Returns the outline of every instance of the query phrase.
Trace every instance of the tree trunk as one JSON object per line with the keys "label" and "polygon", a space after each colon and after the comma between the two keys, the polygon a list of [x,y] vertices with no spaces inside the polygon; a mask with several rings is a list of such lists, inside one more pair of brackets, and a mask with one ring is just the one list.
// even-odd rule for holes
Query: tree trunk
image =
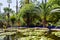
{"label": "tree trunk", "polygon": [[29,13],[27,13],[27,25],[29,28],[30,24],[30,20]]}
{"label": "tree trunk", "polygon": [[[26,20],[27,23],[28,28],[30,25],[30,19],[28,11],[27,12],[27,22]],[[29,0],[25,0],[25,4],[29,4]]]}
{"label": "tree trunk", "polygon": [[18,19],[18,27],[20,27],[20,19]]}
{"label": "tree trunk", "polygon": [[16,0],[16,14],[18,14],[18,0]]}
{"label": "tree trunk", "polygon": [[47,22],[45,17],[42,21],[43,27],[48,28],[47,34],[51,34],[51,28],[47,26]]}
{"label": "tree trunk", "polygon": [[7,13],[8,18],[8,22],[7,26],[11,26],[9,24],[9,19],[10,21],[9,17],[10,17],[9,13]]}
{"label": "tree trunk", "polygon": [[43,27],[47,27],[47,22],[45,16],[42,20]]}

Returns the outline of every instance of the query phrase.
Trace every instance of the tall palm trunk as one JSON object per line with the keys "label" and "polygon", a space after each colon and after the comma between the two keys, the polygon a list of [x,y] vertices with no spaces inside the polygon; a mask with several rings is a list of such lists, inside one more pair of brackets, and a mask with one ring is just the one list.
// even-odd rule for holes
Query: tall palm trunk
{"label": "tall palm trunk", "polygon": [[29,28],[30,24],[30,17],[28,12],[27,14],[27,25]]}
{"label": "tall palm trunk", "polygon": [[[16,16],[18,13],[18,0],[16,0]],[[20,27],[20,19],[18,19],[17,23],[18,25],[16,26]]]}
{"label": "tall palm trunk", "polygon": [[42,20],[43,27],[48,28],[48,30],[47,34],[51,34],[51,28],[47,26],[47,21],[45,16]]}
{"label": "tall palm trunk", "polygon": [[[9,10],[7,14],[8,18],[8,22],[7,26],[9,27],[10,26],[9,23],[10,15],[9,14]],[[10,2],[8,5],[9,9],[10,7]]]}
{"label": "tall palm trunk", "polygon": [[8,18],[8,22],[7,26],[11,26],[9,24],[9,20],[10,16],[8,12],[7,14]]}
{"label": "tall palm trunk", "polygon": [[18,14],[18,0],[16,0],[16,14]]}

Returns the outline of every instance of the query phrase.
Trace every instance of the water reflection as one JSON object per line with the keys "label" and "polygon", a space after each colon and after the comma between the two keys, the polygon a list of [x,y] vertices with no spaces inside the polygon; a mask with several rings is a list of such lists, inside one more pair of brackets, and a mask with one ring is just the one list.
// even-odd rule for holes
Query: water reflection
{"label": "water reflection", "polygon": [[9,34],[8,36],[4,37],[4,40],[12,40],[12,38]]}
{"label": "water reflection", "polygon": [[0,36],[0,40],[5,40],[3,39],[7,36],[4,35],[2,36]]}
{"label": "water reflection", "polygon": [[9,36],[4,35],[2,36],[0,36],[0,40],[12,40],[12,37],[8,35]]}
{"label": "water reflection", "polygon": [[10,35],[8,35],[3,38],[4,40],[19,40],[15,37],[12,39],[12,36]]}

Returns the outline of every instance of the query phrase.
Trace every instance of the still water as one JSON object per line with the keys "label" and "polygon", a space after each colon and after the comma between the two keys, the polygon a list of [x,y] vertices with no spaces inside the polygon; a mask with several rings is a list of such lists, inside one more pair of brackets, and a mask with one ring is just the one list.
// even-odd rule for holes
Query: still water
{"label": "still water", "polygon": [[0,40],[5,40],[3,39],[7,36],[4,35],[2,36],[0,36]]}
{"label": "still water", "polygon": [[12,40],[11,36],[10,36],[2,35],[4,36],[0,36],[0,40]]}

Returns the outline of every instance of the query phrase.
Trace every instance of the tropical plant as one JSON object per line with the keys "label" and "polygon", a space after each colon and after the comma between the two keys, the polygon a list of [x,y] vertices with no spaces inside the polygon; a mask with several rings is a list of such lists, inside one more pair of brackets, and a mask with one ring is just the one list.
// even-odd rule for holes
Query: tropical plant
{"label": "tropical plant", "polygon": [[5,7],[4,10],[5,13],[9,13],[7,12],[12,13],[15,12],[11,9],[7,7]]}
{"label": "tropical plant", "polygon": [[[44,1],[42,0],[42,2],[39,7],[36,7],[40,9],[40,17],[42,21],[42,23],[44,27],[48,27],[46,26],[48,24],[48,19],[51,20],[48,17],[51,17],[52,18],[51,16],[53,16],[54,14],[51,13],[52,10],[59,6],[54,6],[58,4],[49,3],[49,2],[47,2],[47,0]],[[57,16],[57,15],[56,15]],[[56,17],[55,18],[56,18]],[[54,19],[54,18],[53,18]],[[52,21],[52,20],[51,21]]]}
{"label": "tropical plant", "polygon": [[11,9],[7,7],[5,7],[4,10],[6,18],[7,22],[8,20],[8,24],[9,26],[10,17],[10,13],[11,13],[15,12]]}
{"label": "tropical plant", "polygon": [[13,26],[16,20],[16,17],[13,13],[10,17],[11,23],[12,21],[12,26]]}
{"label": "tropical plant", "polygon": [[[40,20],[42,25],[43,24],[44,27],[46,27],[46,26],[49,22],[56,23],[54,21],[56,21],[57,23],[58,17],[57,16],[59,14],[55,15],[56,13],[53,13],[53,14],[51,13],[52,10],[57,9],[57,7],[59,7],[60,6],[54,3],[50,3],[50,1],[47,2],[47,0],[44,1],[42,0],[42,3],[40,3],[40,5],[35,5],[35,8],[34,11],[37,11],[35,13],[37,12],[37,13],[40,13],[38,15],[40,14],[40,16],[39,17],[40,17]],[[24,12],[27,11],[26,14],[24,15],[24,17],[25,17],[25,15],[27,16],[27,21],[28,21],[28,23],[31,23],[28,20],[29,20],[29,15],[31,16],[31,15],[34,15],[34,14],[31,14],[31,15],[28,12],[30,12],[29,10],[26,10],[26,8],[29,9],[27,8],[28,6],[26,6],[26,8],[24,8],[25,6],[21,8],[23,10],[22,12],[24,11]],[[29,2],[27,4],[29,5]],[[35,15],[33,19],[35,18]],[[54,20],[51,20],[51,19],[54,19]],[[33,13],[33,11],[31,13]],[[55,18],[53,18],[54,16]],[[23,14],[23,13],[20,13]],[[34,8],[34,7],[32,9]],[[25,11],[24,10],[25,9]],[[26,0],[25,0],[26,1]],[[53,1],[54,2],[54,1]],[[55,5],[56,5],[56,6]],[[30,7],[29,7],[30,8]],[[30,9],[31,10],[31,9]],[[21,12],[21,11],[20,11]],[[39,12],[40,11],[40,12]],[[51,17],[52,17],[52,18]],[[25,18],[26,19],[26,18]],[[39,18],[38,18],[39,19]],[[29,25],[29,24],[28,24]]]}
{"label": "tropical plant", "polygon": [[7,7],[5,7],[4,10],[5,15],[7,15],[9,19],[10,14],[15,12],[11,9]]}
{"label": "tropical plant", "polygon": [[[39,13],[38,12],[41,12],[39,11],[37,12],[38,9],[35,9],[37,8],[33,5],[35,4],[27,4],[21,8],[19,13],[19,17],[22,18],[24,18],[19,20],[22,22],[23,20],[24,19],[24,20],[27,24],[27,26],[31,26],[30,25],[34,20],[34,19],[38,18],[36,19],[41,19],[39,17]],[[27,7],[27,5],[28,5],[28,6]]]}

